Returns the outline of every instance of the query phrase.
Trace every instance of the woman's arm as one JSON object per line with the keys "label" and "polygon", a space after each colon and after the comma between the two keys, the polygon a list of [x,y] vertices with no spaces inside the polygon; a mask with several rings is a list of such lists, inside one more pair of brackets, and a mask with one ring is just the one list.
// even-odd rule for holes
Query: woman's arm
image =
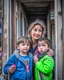
{"label": "woman's arm", "polygon": [[48,54],[48,55],[53,57],[54,55],[54,53],[52,49],[50,47]]}
{"label": "woman's arm", "polygon": [[34,63],[36,63],[38,61],[37,54],[35,54],[34,57]]}

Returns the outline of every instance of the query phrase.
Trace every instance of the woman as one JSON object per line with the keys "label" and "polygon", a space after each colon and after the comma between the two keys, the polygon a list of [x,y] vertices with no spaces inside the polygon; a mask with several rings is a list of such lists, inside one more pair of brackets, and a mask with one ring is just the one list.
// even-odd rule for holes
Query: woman
{"label": "woman", "polygon": [[[42,21],[38,19],[36,20],[32,23],[30,25],[28,31],[29,36],[32,41],[32,48],[30,50],[31,53],[33,53],[34,58],[34,62],[35,64],[38,60],[38,58],[36,56],[38,52],[37,47],[38,40],[43,36],[44,38],[46,31],[46,27],[43,21]],[[53,57],[54,55],[53,50],[50,48],[48,55]],[[33,70],[33,80],[34,80],[34,75],[35,75]],[[33,69],[34,71],[34,67],[33,65]]]}
{"label": "woman", "polygon": [[[43,36],[44,38],[46,31],[46,27],[43,21],[38,19],[37,19],[32,23],[30,25],[28,31],[29,37],[31,38],[32,42],[32,47],[30,51],[32,53],[34,53],[34,60],[36,63],[37,59],[35,56],[37,52],[37,43],[39,39],[39,38]],[[48,55],[53,56],[54,56],[53,50],[51,48],[48,54]]]}

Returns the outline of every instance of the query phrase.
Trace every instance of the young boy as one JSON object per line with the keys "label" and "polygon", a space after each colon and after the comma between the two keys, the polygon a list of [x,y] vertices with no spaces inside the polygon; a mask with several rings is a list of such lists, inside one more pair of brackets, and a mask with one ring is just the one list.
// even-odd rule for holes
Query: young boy
{"label": "young boy", "polygon": [[27,37],[19,37],[17,41],[17,49],[19,49],[19,53],[13,54],[11,55],[4,67],[4,73],[7,74],[9,73],[10,75],[10,80],[31,80],[32,78],[32,57],[29,56],[29,51],[31,44],[30,46],[31,42],[30,39]]}
{"label": "young boy", "polygon": [[40,38],[38,41],[38,51],[37,55],[33,56],[35,57],[36,56],[37,57],[37,61],[35,63],[35,80],[53,80],[52,77],[53,77],[52,72],[53,74],[54,65],[54,61],[52,57],[48,55],[48,53],[50,48],[50,44],[48,39],[46,38]]}

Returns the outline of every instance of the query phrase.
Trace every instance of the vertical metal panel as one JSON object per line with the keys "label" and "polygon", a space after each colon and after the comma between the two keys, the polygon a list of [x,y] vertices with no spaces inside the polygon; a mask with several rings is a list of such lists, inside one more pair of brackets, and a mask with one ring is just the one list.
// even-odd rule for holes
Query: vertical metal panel
{"label": "vertical metal panel", "polygon": [[61,61],[63,61],[62,74],[62,80],[64,80],[64,0],[62,0],[62,35],[63,47],[63,60]]}
{"label": "vertical metal panel", "polygon": [[58,0],[55,0],[55,42],[56,46],[55,50],[56,48],[55,53],[55,80],[58,80],[58,42],[57,44],[58,40],[58,16],[57,12],[58,14],[57,8],[58,10],[58,3],[57,5]]}
{"label": "vertical metal panel", "polygon": [[12,47],[12,44],[11,37],[12,39],[11,35],[12,37],[11,33],[12,35],[11,31],[12,27],[11,26],[11,0],[9,0],[7,1],[8,7],[8,13],[7,11],[8,17],[7,15],[8,19],[8,42],[7,40],[8,44],[8,50],[7,48],[8,53],[8,57],[11,55],[12,51],[11,47],[12,49],[11,45]]}
{"label": "vertical metal panel", "polygon": [[9,0],[7,0],[7,60],[9,57],[9,49],[10,51],[9,46],[9,7],[10,3],[9,5]]}

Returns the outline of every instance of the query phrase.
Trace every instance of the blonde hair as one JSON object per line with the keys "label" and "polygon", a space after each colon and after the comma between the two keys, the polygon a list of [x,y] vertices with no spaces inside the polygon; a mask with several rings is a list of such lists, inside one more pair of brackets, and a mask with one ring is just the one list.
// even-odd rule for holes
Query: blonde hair
{"label": "blonde hair", "polygon": [[31,37],[30,32],[31,34],[31,31],[34,27],[36,25],[40,25],[42,28],[42,32],[43,32],[42,36],[44,36],[46,32],[46,27],[43,21],[38,19],[37,19],[32,23],[30,25],[28,31],[28,36]]}

